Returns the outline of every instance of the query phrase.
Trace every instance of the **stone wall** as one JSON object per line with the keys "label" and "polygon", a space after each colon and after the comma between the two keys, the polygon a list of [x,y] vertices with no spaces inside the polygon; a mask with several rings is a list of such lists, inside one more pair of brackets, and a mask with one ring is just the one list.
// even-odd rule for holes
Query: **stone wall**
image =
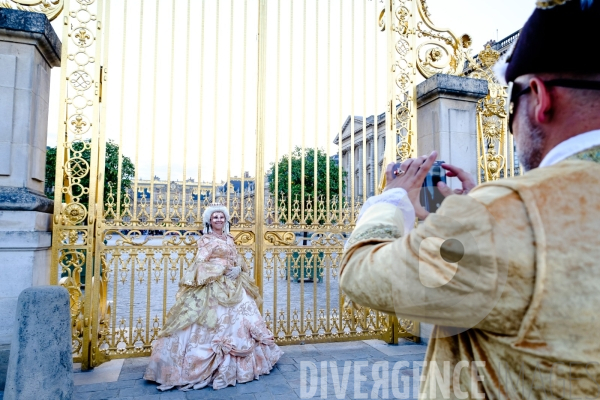
{"label": "stone wall", "polygon": [[10,343],[13,331],[18,296],[27,287],[50,284],[50,255],[53,202],[44,196],[44,188],[50,78],[51,68],[60,66],[61,44],[45,14],[0,8],[0,345]]}

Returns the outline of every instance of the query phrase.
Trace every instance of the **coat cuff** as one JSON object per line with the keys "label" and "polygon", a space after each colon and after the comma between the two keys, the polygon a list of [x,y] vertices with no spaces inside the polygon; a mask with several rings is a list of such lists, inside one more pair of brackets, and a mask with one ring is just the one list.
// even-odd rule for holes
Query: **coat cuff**
{"label": "coat cuff", "polygon": [[366,201],[361,210],[357,220],[357,226],[364,214],[372,207],[383,204],[389,204],[397,207],[402,214],[404,222],[404,235],[408,234],[414,227],[415,220],[416,216],[414,208],[411,203],[405,190],[400,188],[394,188],[396,189],[391,189],[384,192],[380,195],[371,197]]}

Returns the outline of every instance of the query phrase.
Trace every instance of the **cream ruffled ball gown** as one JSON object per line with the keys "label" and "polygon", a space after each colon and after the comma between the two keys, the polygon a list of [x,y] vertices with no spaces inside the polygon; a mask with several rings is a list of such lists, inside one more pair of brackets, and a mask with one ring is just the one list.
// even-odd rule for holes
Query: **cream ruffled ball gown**
{"label": "cream ruffled ball gown", "polygon": [[[267,328],[257,306],[261,300],[258,288],[249,274],[243,258],[238,253],[231,235],[226,235],[225,240],[213,234],[207,234],[200,239],[198,253],[194,262],[186,272],[181,282],[175,304],[168,313],[167,320],[154,345],[149,364],[143,378],[160,383],[159,390],[167,390],[175,387],[184,390],[200,389],[207,386],[217,389],[258,379],[260,375],[268,374],[283,353],[275,343],[273,335]],[[236,279],[227,278],[224,274],[228,267],[242,266],[242,271]]]}

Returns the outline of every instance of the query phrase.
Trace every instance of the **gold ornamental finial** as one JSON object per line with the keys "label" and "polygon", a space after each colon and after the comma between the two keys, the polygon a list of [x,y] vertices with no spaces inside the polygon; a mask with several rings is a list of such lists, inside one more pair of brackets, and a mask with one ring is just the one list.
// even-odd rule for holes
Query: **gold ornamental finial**
{"label": "gold ornamental finial", "polygon": [[500,53],[491,48],[490,44],[487,44],[484,50],[479,53],[478,57],[484,67],[490,68],[495,65],[498,60],[500,57]]}

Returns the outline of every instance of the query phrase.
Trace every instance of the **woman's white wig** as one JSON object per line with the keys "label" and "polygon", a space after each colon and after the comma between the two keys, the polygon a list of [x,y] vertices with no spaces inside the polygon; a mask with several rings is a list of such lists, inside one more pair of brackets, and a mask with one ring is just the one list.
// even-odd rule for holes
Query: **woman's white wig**
{"label": "woman's white wig", "polygon": [[218,203],[214,203],[207,207],[203,214],[203,220],[204,226],[203,233],[206,234],[212,232],[210,221],[212,216],[215,212],[219,212],[225,214],[226,223],[224,227],[224,232],[229,234],[229,228],[230,216],[227,207]]}

